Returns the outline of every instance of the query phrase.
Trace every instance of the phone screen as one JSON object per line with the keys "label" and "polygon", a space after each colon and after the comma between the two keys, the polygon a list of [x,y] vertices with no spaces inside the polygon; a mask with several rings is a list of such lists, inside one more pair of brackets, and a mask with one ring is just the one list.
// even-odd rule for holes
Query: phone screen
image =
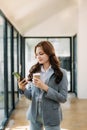
{"label": "phone screen", "polygon": [[21,77],[21,75],[17,72],[13,72],[12,74],[18,79],[22,78]]}

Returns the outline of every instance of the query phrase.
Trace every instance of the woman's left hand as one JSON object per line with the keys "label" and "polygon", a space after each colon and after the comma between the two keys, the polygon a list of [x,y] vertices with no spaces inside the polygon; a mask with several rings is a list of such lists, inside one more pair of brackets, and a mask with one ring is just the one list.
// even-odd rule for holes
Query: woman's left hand
{"label": "woman's left hand", "polygon": [[37,87],[47,92],[48,90],[48,86],[45,84],[39,79],[35,77],[33,80],[33,82],[35,85]]}

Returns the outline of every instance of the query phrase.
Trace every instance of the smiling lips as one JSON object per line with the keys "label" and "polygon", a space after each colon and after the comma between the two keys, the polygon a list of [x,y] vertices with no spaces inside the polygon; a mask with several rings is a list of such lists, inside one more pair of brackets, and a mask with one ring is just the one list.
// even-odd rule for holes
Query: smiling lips
{"label": "smiling lips", "polygon": [[38,59],[39,62],[43,61],[41,60],[43,59]]}

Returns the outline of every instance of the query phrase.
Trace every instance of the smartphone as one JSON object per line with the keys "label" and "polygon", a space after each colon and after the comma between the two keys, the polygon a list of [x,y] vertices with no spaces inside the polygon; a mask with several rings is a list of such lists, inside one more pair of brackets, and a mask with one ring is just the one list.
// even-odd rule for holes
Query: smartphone
{"label": "smartphone", "polygon": [[[21,75],[17,72],[13,72],[12,75],[14,75],[17,79],[21,79]],[[20,89],[18,89],[20,94],[24,94],[24,91],[19,88]]]}
{"label": "smartphone", "polygon": [[21,79],[21,75],[17,72],[13,72],[12,75],[14,75],[17,79]]}

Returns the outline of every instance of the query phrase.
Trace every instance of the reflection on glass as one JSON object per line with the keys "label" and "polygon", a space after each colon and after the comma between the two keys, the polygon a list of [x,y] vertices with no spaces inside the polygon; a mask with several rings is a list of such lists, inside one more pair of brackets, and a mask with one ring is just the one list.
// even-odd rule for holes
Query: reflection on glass
{"label": "reflection on glass", "polygon": [[3,121],[5,116],[4,109],[4,56],[3,58],[4,52],[3,51],[4,49],[3,44],[4,46],[3,41],[3,29],[4,23],[3,25],[4,22],[2,17],[0,15],[0,126],[2,122]]}

